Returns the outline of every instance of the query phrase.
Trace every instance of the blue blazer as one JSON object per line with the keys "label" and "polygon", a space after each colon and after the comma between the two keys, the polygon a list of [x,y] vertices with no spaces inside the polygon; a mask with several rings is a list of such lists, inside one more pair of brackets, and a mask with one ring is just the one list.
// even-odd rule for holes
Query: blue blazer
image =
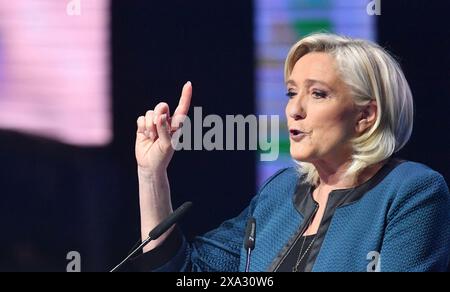
{"label": "blue blazer", "polygon": [[[337,206],[330,217],[315,260],[311,265],[312,271],[408,271],[447,271],[450,252],[450,194],[444,179],[441,175],[424,165],[412,162],[404,162],[396,165],[374,180],[372,179],[362,188],[363,192],[351,200]],[[251,215],[256,218],[257,225],[256,246],[251,258],[250,271],[276,271],[305,221],[305,197],[299,198],[300,178],[296,169],[288,168],[278,172],[267,181],[245,210],[238,216],[223,223],[216,229],[196,238],[193,242],[188,243],[179,231],[173,232],[161,246],[137,259],[134,264],[148,271],[245,271],[246,253],[243,247],[243,239],[247,220]]]}

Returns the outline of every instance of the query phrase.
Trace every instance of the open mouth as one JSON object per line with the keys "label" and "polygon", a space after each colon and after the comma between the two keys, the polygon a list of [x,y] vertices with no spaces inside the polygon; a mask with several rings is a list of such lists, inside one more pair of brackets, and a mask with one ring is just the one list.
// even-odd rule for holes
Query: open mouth
{"label": "open mouth", "polygon": [[299,130],[290,130],[290,134],[294,136],[297,136],[303,134],[301,133],[304,133]]}
{"label": "open mouth", "polygon": [[290,132],[290,136],[292,139],[297,141],[301,139],[306,135],[309,134],[304,132],[303,132],[299,130],[293,129],[292,129],[288,132]]}

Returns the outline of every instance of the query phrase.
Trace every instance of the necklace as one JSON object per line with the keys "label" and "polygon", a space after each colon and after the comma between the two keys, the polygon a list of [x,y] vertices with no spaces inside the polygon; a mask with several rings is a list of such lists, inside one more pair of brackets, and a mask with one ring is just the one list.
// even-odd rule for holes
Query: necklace
{"label": "necklace", "polygon": [[[300,270],[298,270],[302,261],[308,253],[315,241],[317,236],[317,233],[316,233],[306,249],[303,254],[303,250],[306,240],[307,236],[303,236],[303,240],[297,259],[296,263],[292,269],[293,272],[297,272]],[[322,189],[318,189],[318,194],[319,192],[318,198]],[[308,224],[309,227],[312,223],[312,221],[311,220]]]}
{"label": "necklace", "polygon": [[301,246],[299,254],[297,258],[296,264],[294,266],[292,270],[293,272],[297,272],[299,271],[298,269],[300,266],[300,264],[304,258],[308,253],[315,241],[316,237],[316,235],[314,235],[314,237],[311,242],[306,249],[303,254],[302,254],[305,242],[307,237],[305,236],[304,236],[303,242]]}

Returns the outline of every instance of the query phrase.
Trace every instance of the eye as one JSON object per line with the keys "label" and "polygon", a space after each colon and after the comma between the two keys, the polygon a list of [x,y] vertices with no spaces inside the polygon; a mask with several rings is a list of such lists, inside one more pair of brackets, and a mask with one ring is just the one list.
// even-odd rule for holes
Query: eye
{"label": "eye", "polygon": [[293,91],[290,91],[285,95],[290,99],[295,96],[297,95],[297,93]]}
{"label": "eye", "polygon": [[318,90],[313,90],[312,94],[313,96],[314,97],[318,99],[326,98],[328,97],[328,93],[326,91]]}

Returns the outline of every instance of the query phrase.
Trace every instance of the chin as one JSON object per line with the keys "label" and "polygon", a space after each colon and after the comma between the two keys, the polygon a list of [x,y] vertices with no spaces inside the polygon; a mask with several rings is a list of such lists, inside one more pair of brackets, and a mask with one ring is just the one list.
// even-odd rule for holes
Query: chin
{"label": "chin", "polygon": [[299,162],[308,162],[312,161],[311,156],[308,152],[300,150],[301,149],[292,149],[292,146],[290,150],[291,157],[295,160]]}

